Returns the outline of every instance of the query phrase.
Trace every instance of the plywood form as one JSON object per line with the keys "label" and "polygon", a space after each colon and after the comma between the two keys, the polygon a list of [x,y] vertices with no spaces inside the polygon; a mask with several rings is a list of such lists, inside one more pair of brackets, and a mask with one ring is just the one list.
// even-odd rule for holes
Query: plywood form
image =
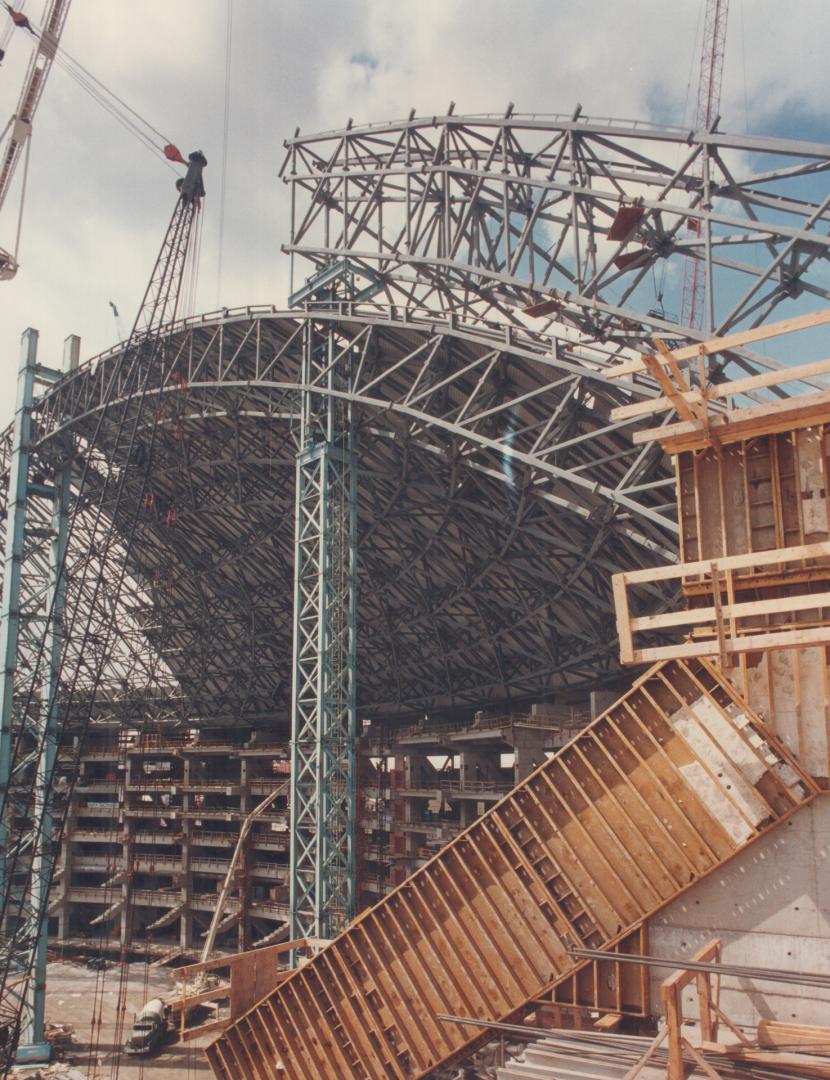
{"label": "plywood form", "polygon": [[828,540],[828,508],[830,504],[830,485],[828,481],[828,426],[821,424],[787,432],[760,436],[722,448],[679,454],[676,460],[678,499],[681,525],[680,560],[685,562],[816,543]]}
{"label": "plywood form", "polygon": [[[711,559],[824,543],[830,538],[830,427],[821,424],[784,433],[770,434],[722,448],[678,455],[676,461],[682,560]],[[813,776],[830,777],[830,700],[826,646],[821,645],[795,650],[786,648],[745,656],[727,670],[735,686]],[[786,596],[826,590],[830,581],[830,559],[812,556],[800,566],[771,565],[744,575],[736,573],[734,581],[737,597],[782,598],[782,614],[760,617],[757,624],[770,630],[785,623],[783,612]],[[685,592],[691,605],[704,603],[705,579],[685,583]],[[795,615],[793,629],[806,628],[814,611]]]}
{"label": "plywood form", "polygon": [[[681,564],[642,574],[636,572],[616,579],[615,596],[619,613],[621,652],[629,661],[647,662],[666,657],[701,654],[718,656],[734,685],[814,777],[830,776],[830,706],[826,644],[830,636],[830,613],[825,605],[830,587],[830,430],[823,423],[786,432],[762,435],[727,446],[677,454],[676,465]],[[643,585],[679,577],[686,609],[651,614],[629,612],[629,603]]]}
{"label": "plywood form", "polygon": [[814,784],[774,742],[726,682],[706,661],[668,663],[651,669],[622,699],[426,865],[225,1032],[206,1051],[216,1076],[231,1080],[334,1080],[339,1077],[414,1080],[463,1055],[475,1040],[475,1030],[436,1020],[437,1013],[492,1019],[511,1018],[577,969],[569,947],[610,947],[695,882],[712,872],[817,793]]}

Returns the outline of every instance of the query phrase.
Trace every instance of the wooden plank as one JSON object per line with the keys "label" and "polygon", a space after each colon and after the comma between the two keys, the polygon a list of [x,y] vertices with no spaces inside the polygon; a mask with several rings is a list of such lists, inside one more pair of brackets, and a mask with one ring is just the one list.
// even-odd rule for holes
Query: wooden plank
{"label": "wooden plank", "polygon": [[745,1047],[731,1048],[727,1050],[726,1055],[730,1061],[745,1062],[787,1070],[791,1075],[818,1080],[830,1080],[830,1062],[818,1056],[769,1050],[752,1050]]}
{"label": "wooden plank", "polygon": [[816,1026],[762,1019],[758,1025],[757,1033],[760,1046],[797,1050],[808,1047],[830,1053],[830,1027]]}
{"label": "wooden plank", "polygon": [[236,963],[241,962],[248,956],[270,957],[275,959],[294,950],[305,951],[322,948],[331,943],[325,939],[309,939],[303,938],[231,955],[216,957],[210,960],[180,967],[171,971],[173,978],[178,981],[188,980],[194,975],[231,966]]}
{"label": "wooden plank", "polygon": [[[705,559],[634,571],[628,571],[613,576],[628,585],[710,574],[713,561],[721,571],[729,570],[754,569],[775,564],[830,557],[830,540],[813,544],[801,545],[793,547],[746,553],[738,555],[720,557],[715,560]],[[830,564],[826,570],[830,575]]]}
{"label": "wooden plank", "polygon": [[659,441],[668,454],[702,447],[715,437],[724,444],[775,432],[787,431],[830,421],[830,389],[777,402],[731,410],[711,415],[705,425],[702,420],[685,421],[634,431],[632,441],[636,446]]}
{"label": "wooden plank", "polygon": [[[627,575],[618,573],[612,576],[612,592],[615,605],[616,621],[621,660],[623,664],[632,662],[634,647],[626,584],[631,578]],[[827,548],[830,552],[830,544]]]}
{"label": "wooden plank", "polygon": [[[793,648],[805,648],[817,645],[830,645],[830,625],[813,628],[744,634],[734,639],[727,640],[724,645],[725,653],[730,656],[753,652]],[[651,663],[674,659],[719,656],[720,644],[715,640],[701,639],[676,645],[635,649],[632,662],[636,664]]]}
{"label": "wooden plank", "polygon": [[218,1020],[210,1021],[196,1027],[186,1028],[180,1037],[184,1041],[190,1041],[212,1032],[223,1030],[228,1027],[231,1022],[229,1018],[225,1018]]}
{"label": "wooden plank", "polygon": [[[790,318],[779,322],[732,334],[714,338],[675,350],[674,357],[677,362],[685,362],[696,358],[702,354],[708,356],[743,346],[828,323],[830,319],[830,308],[823,311]],[[609,379],[619,379],[645,370],[645,361],[642,357],[607,368],[605,374]]]}
{"label": "wooden plank", "polygon": [[[685,395],[690,389],[687,382],[680,375],[676,360],[673,360],[671,352],[661,339],[656,338],[655,342],[660,353],[660,359],[654,356],[648,355],[643,358],[646,370],[661,386],[671,405],[684,420],[691,421],[700,417],[699,411],[692,408],[691,402],[687,402]],[[675,377],[674,383],[664,368],[664,363]]]}
{"label": "wooden plank", "polygon": [[[820,360],[719,383],[706,383],[705,399],[719,401],[765,388],[784,385],[830,374],[830,358]],[[670,396],[660,396],[614,407],[609,415],[613,422],[631,419],[664,411],[674,405]],[[704,404],[704,398],[698,386],[680,393],[683,400],[688,403],[695,401]]]}
{"label": "wooden plank", "polygon": [[[640,616],[630,622],[633,631],[657,630],[670,627],[699,625],[709,623],[716,624],[720,613],[721,622],[725,619],[738,620],[769,614],[781,615],[830,607],[830,591],[772,598],[767,600],[747,601],[728,604],[717,604],[713,607],[696,608],[650,616]],[[716,587],[714,594],[716,598],[720,596],[721,589]]]}
{"label": "wooden plank", "polygon": [[170,1002],[170,1008],[173,1015],[177,1012],[186,1010],[207,1002],[230,997],[230,983],[228,982],[219,986],[194,994],[176,998],[176,1000]]}

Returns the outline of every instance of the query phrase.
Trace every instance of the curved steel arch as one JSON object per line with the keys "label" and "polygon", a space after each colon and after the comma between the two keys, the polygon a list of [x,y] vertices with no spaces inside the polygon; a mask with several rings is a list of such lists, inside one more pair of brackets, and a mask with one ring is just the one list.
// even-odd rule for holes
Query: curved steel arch
{"label": "curved steel arch", "polygon": [[[830,146],[810,142],[693,131],[618,120],[512,115],[500,116],[443,116],[369,125],[289,138],[281,174],[292,190],[291,236],[283,250],[307,260],[316,272],[345,259],[363,286],[365,300],[404,304],[415,310],[449,310],[465,320],[523,322],[525,307],[549,299],[548,316],[592,340],[638,345],[653,331],[693,340],[765,320],[781,305],[801,296],[803,305],[826,306],[830,293],[819,269],[830,247],[830,196],[827,189]],[[702,330],[679,325],[664,308],[680,304],[684,261],[700,262],[712,306]]]}
{"label": "curved steel arch", "polygon": [[[151,480],[159,505],[176,505],[178,527],[169,531],[156,519],[145,522],[146,542],[133,548],[130,601],[137,649],[142,624],[196,714],[258,718],[285,713],[290,620],[291,508],[302,328],[306,320],[333,321],[340,347],[359,350],[363,370],[351,394],[361,446],[361,705],[374,711],[473,704],[494,694],[524,697],[610,675],[616,670],[608,571],[666,557],[675,527],[664,499],[671,479],[657,457],[651,482],[630,493],[625,479],[638,455],[626,432],[607,422],[608,409],[628,393],[606,380],[598,364],[589,395],[577,379],[573,357],[548,357],[536,335],[496,335],[455,330],[449,325],[335,312],[313,315],[247,311],[180,324],[168,337],[169,367],[149,375],[160,417]],[[38,453],[70,436],[82,448],[104,403],[116,350],[54,386],[38,405]],[[191,657],[190,671],[174,657]]]}
{"label": "curved steel arch", "polygon": [[[297,399],[303,389],[348,395],[365,442],[361,533],[373,609],[364,626],[385,626],[384,644],[364,640],[365,701],[375,709],[473,701],[500,688],[525,695],[613,670],[608,571],[672,556],[676,536],[671,480],[657,450],[631,444],[632,421],[610,422],[612,407],[632,397],[658,393],[647,378],[623,386],[607,378],[609,367],[645,348],[653,330],[674,337],[698,337],[645,304],[644,279],[651,268],[685,259],[703,260],[728,309],[714,317],[720,329],[762,319],[788,298],[823,302],[829,198],[816,194],[830,165],[830,148],[581,117],[437,117],[296,137],[288,141],[283,177],[292,185],[291,235],[286,250],[310,259],[316,289],[297,290],[299,309],[222,311],[169,328],[166,369],[150,375],[162,411],[175,401],[155,467],[160,492],[179,488],[185,476],[191,506],[210,506],[215,518],[201,535],[206,551],[225,552],[212,566],[180,544],[187,565],[180,579],[165,581],[165,614],[144,626],[131,622],[127,654],[145,637],[200,644],[199,708],[231,714],[227,701],[245,701],[247,714],[272,715],[285,635],[270,652],[262,688],[249,663],[218,671],[216,658],[224,655],[217,628],[228,617],[250,650],[273,634],[256,624],[239,630],[239,598],[257,595],[256,568],[247,565],[242,538],[253,548],[281,528],[290,514],[282,505],[278,528],[261,509],[258,470],[281,469],[280,484],[296,448],[291,434]],[[46,458],[65,434],[83,440],[85,427],[105,399],[116,348],[60,382],[37,405],[41,452]],[[355,381],[348,392],[299,382],[302,325],[333,328],[340,352],[355,357]],[[152,582],[165,568],[138,559],[130,602],[141,613],[158,601]],[[428,630],[429,650],[416,649],[392,624]],[[751,369],[776,366],[776,361],[741,351],[726,358]],[[251,432],[280,432],[280,451],[261,453]],[[162,666],[168,689],[158,695],[175,709],[180,673]],[[288,616],[285,595],[278,604],[274,589],[267,620],[281,628]],[[161,562],[175,565],[173,537],[155,536]],[[188,625],[180,610],[203,612],[211,634]],[[521,309],[529,300],[549,305],[545,315],[531,319]],[[184,442],[191,457],[184,470],[176,457]],[[690,219],[702,222],[699,234],[684,234]],[[703,156],[702,181],[689,165]],[[123,657],[113,666],[113,679],[126,667]]]}

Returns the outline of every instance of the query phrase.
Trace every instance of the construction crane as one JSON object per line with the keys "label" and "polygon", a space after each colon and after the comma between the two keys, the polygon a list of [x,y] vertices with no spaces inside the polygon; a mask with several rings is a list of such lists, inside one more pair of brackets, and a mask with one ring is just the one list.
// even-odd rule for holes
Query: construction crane
{"label": "construction crane", "polygon": [[[89,669],[84,659],[91,636],[97,634],[107,658],[115,639],[114,617],[96,628],[93,607],[84,606],[80,597],[97,595],[106,574],[117,604],[140,523],[126,508],[128,485],[139,488],[139,507],[143,500],[158,423],[154,388],[172,379],[177,358],[168,356],[161,327],[175,320],[194,223],[204,194],[202,171],[207,162],[201,151],[190,153],[187,174],[176,182],[179,194],[131,334],[119,355],[112,362],[111,379],[96,431],[82,449],[69,446],[64,461],[51,463],[49,482],[45,482],[32,440],[35,386],[55,382],[62,375],[37,362],[37,331],[25,332],[11,459],[3,585],[0,603],[0,1075],[6,1076],[11,1064],[48,1061],[49,1047],[44,1037],[48,897],[75,777],[57,784],[57,753],[69,716],[82,746],[101,681],[100,656]],[[115,426],[121,451],[93,465],[102,427]],[[97,552],[86,551],[84,516],[93,515]],[[72,558],[73,602],[66,598],[66,568],[68,552]],[[126,513],[126,539],[115,524]],[[75,650],[68,660],[65,641]],[[80,675],[90,684],[81,690]]]}
{"label": "construction crane", "polygon": [[3,3],[19,31],[28,31],[36,42],[28,67],[15,112],[8,121],[0,139],[0,212],[5,202],[19,161],[24,156],[24,177],[21,195],[16,237],[13,254],[0,246],[0,281],[12,279],[17,274],[20,233],[28,167],[28,162],[33,120],[58,48],[71,0],[47,0],[40,32],[35,31],[27,17],[7,3]]}
{"label": "construction crane", "polygon": [[[694,123],[694,131],[709,131],[719,118],[722,80],[729,0],[704,0],[704,14],[697,101]],[[712,312],[712,298],[709,294],[703,263],[695,254],[685,263],[681,310],[681,325],[696,329],[703,329],[705,309],[709,312],[706,329],[710,333],[714,331]],[[699,179],[704,190],[707,178],[704,173],[706,150],[701,150],[690,172]],[[696,218],[689,221],[689,230],[693,237],[702,237],[704,228],[700,219]]]}

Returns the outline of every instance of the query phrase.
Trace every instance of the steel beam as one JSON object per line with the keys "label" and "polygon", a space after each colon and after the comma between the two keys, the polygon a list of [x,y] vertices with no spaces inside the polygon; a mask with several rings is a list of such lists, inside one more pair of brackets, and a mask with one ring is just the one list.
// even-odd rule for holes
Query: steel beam
{"label": "steel beam", "polygon": [[[357,472],[349,401],[331,396],[331,389],[348,389],[351,382],[351,351],[337,357],[334,330],[309,321],[304,329],[300,442],[296,473],[292,724],[290,920],[290,937],[333,937],[354,915],[355,891],[356,766],[355,759]],[[311,388],[320,379],[328,394]]]}
{"label": "steel beam", "polygon": [[[64,601],[63,566],[68,531],[69,465],[64,465],[50,481],[31,475],[32,413],[37,383],[52,383],[60,374],[37,365],[37,332],[29,328],[23,336],[7,515],[5,572],[0,627],[2,721],[0,731],[0,895],[6,899],[0,948],[4,968],[17,972],[23,1005],[17,1059],[21,1063],[49,1061],[50,1047],[45,1038],[45,1012],[48,891],[55,863],[52,839],[53,776],[57,747],[58,710],[57,693],[61,654]],[[38,670],[38,654],[43,658],[36,686],[32,673]],[[22,831],[20,821],[29,820],[32,827]],[[14,883],[24,878],[28,886]]]}

